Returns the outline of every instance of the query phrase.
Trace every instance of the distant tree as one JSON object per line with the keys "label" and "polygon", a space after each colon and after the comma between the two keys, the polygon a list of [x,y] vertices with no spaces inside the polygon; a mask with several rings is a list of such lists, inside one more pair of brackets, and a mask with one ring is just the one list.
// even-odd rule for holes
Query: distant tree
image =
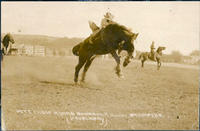
{"label": "distant tree", "polygon": [[183,55],[178,51],[172,51],[171,53],[171,57],[174,61],[175,62],[181,62],[182,60]]}
{"label": "distant tree", "polygon": [[200,56],[200,51],[199,50],[195,50],[191,52],[190,55],[191,56]]}

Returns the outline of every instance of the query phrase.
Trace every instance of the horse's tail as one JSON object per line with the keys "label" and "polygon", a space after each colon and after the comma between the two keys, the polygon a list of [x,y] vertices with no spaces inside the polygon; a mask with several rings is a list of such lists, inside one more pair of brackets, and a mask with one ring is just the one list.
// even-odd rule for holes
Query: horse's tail
{"label": "horse's tail", "polygon": [[79,44],[75,46],[74,46],[72,50],[73,54],[77,56],[79,56],[79,54],[80,44]]}

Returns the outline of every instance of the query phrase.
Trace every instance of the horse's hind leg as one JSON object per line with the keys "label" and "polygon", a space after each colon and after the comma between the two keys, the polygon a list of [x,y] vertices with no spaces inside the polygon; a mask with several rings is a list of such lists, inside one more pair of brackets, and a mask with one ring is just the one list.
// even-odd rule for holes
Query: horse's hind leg
{"label": "horse's hind leg", "polygon": [[159,66],[159,70],[161,66],[161,62],[158,63],[160,63]]}
{"label": "horse's hind leg", "polygon": [[142,60],[141,63],[142,63],[141,67],[143,68],[144,66],[144,62],[146,61]]}
{"label": "horse's hind leg", "polygon": [[79,72],[83,65],[85,64],[86,60],[85,58],[79,56],[79,62],[75,68],[75,72],[74,81],[76,84],[78,82],[78,78]]}
{"label": "horse's hind leg", "polygon": [[88,70],[92,62],[95,58],[96,56],[91,57],[93,58],[88,59],[84,67],[84,68],[81,81],[84,82],[87,70]]}

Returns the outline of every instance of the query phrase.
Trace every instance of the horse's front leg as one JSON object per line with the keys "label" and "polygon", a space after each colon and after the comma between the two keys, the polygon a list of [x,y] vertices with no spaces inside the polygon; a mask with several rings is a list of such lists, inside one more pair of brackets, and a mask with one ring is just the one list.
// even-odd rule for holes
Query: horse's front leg
{"label": "horse's front leg", "polygon": [[84,82],[85,80],[86,73],[90,66],[92,62],[95,58],[97,56],[92,56],[94,57],[89,58],[86,63],[84,67],[84,68],[81,81]]}
{"label": "horse's front leg", "polygon": [[157,61],[157,70],[159,70],[161,66],[161,62],[159,61]]}
{"label": "horse's front leg", "polygon": [[115,60],[117,64],[116,69],[115,67],[116,73],[118,76],[119,77],[123,77],[122,72],[121,74],[120,62],[120,58],[117,54],[116,51],[112,51],[114,52],[111,52],[111,54]]}
{"label": "horse's front leg", "polygon": [[6,55],[10,55],[9,54],[11,47],[11,45],[10,42],[6,50]]}
{"label": "horse's front leg", "polygon": [[144,66],[144,62],[146,61],[142,60],[141,59],[142,66],[141,64],[142,69]]}
{"label": "horse's front leg", "polygon": [[83,65],[85,64],[86,60],[85,58],[79,56],[79,62],[75,68],[74,81],[76,84],[78,82],[78,78],[79,72]]}

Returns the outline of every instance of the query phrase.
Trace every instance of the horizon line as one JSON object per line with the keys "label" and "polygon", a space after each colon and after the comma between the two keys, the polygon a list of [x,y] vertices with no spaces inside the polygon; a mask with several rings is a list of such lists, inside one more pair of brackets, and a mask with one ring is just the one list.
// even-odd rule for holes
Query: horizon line
{"label": "horizon line", "polygon": [[[55,36],[49,35],[37,34],[25,33],[27,34],[22,33],[18,33],[10,32],[5,33],[1,32],[1,35],[4,34],[10,33],[14,35],[27,35],[32,36],[30,35],[35,36],[41,36],[48,37],[61,38],[76,39],[85,39],[88,37],[84,37],[70,36],[72,37],[66,36]],[[184,53],[180,50],[171,50],[171,51],[167,53],[163,53],[169,55],[174,51],[177,51],[181,53],[182,56],[191,56],[189,55],[193,52],[188,53]],[[137,50],[136,51],[144,52],[148,52],[150,51],[142,50]],[[193,51],[200,50],[198,49],[194,49]]]}

